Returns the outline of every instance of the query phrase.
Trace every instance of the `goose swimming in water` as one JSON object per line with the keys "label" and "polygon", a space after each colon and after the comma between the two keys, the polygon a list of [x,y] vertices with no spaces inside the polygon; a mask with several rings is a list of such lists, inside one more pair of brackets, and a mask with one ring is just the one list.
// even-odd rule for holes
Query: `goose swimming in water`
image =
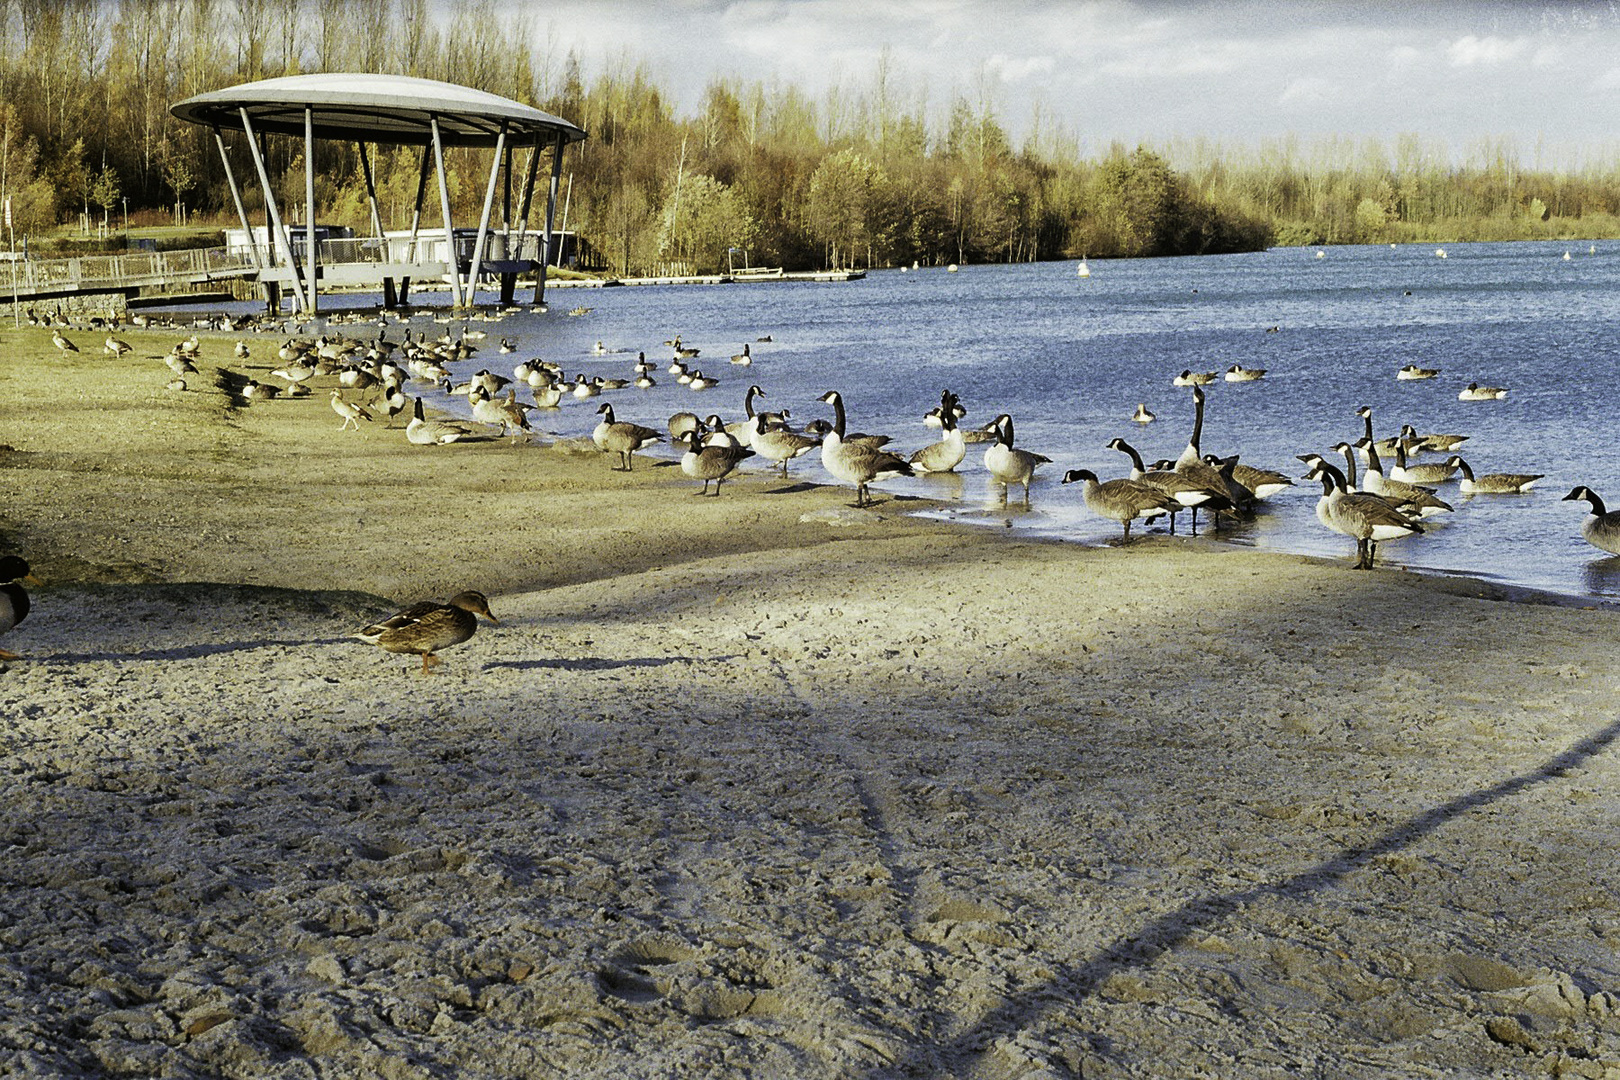
{"label": "goose swimming in water", "polygon": [[1139,403],[1136,411],[1131,418],[1132,421],[1143,425],[1154,422],[1156,418],[1155,414],[1148,410],[1145,403]]}
{"label": "goose swimming in water", "polygon": [[1459,400],[1468,401],[1504,400],[1509,392],[1507,388],[1483,386],[1472,382],[1458,394]]}
{"label": "goose swimming in water", "polygon": [[1434,378],[1440,373],[1440,369],[1432,369],[1419,367],[1415,364],[1409,364],[1402,367],[1397,373],[1397,380],[1404,381],[1422,380]]}
{"label": "goose swimming in water", "polygon": [[1461,492],[1472,494],[1516,494],[1529,491],[1536,482],[1543,478],[1545,474],[1522,474],[1492,473],[1476,476],[1467,462],[1458,455],[1452,455],[1447,462],[1460,470],[1462,475],[1459,485]]}
{"label": "goose swimming in water", "polygon": [[1243,382],[1258,381],[1264,377],[1267,369],[1247,369],[1239,365],[1233,365],[1225,372],[1224,379],[1228,382]]}
{"label": "goose swimming in water", "polygon": [[1589,512],[1582,522],[1581,529],[1583,538],[1592,545],[1611,554],[1620,554],[1620,511],[1607,511],[1601,498],[1587,486],[1576,486],[1562,501],[1585,500],[1589,505]]}
{"label": "goose swimming in water", "polygon": [[1177,387],[1198,386],[1206,385],[1215,382],[1218,376],[1216,372],[1204,372],[1200,373],[1187,369],[1172,380],[1172,384]]}
{"label": "goose swimming in water", "polygon": [[909,459],[913,468],[928,473],[939,473],[952,472],[964,460],[966,453],[966,443],[957,424],[959,406],[954,394],[947,390],[943,394],[938,416],[944,432],[942,439],[913,453]]}

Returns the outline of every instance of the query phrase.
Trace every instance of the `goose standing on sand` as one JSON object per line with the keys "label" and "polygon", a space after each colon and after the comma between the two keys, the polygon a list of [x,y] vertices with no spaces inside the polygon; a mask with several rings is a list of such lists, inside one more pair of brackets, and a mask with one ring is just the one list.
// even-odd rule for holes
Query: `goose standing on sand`
{"label": "goose standing on sand", "polygon": [[[29,564],[19,556],[8,555],[0,558],[0,635],[4,635],[23,621],[30,611],[30,599],[23,583],[32,581]],[[0,660],[16,660],[21,658],[18,654],[0,648]]]}
{"label": "goose standing on sand", "polygon": [[1146,522],[1160,516],[1170,516],[1172,521],[1181,504],[1164,492],[1130,479],[1122,478],[1101,482],[1093,471],[1076,468],[1065,473],[1061,483],[1084,482],[1083,499],[1088,509],[1098,515],[1120,523],[1123,528],[1122,543],[1130,541],[1130,527],[1133,520],[1140,517]]}
{"label": "goose standing on sand", "polygon": [[721,484],[745,458],[755,456],[753,450],[728,441],[704,443],[704,430],[700,427],[683,437],[686,448],[680,463],[681,470],[687,476],[702,480],[703,488],[693,495],[711,494],[708,490],[710,482],[714,483],[713,496],[719,496]]}
{"label": "goose standing on sand", "polygon": [[954,395],[947,389],[942,395],[938,418],[944,433],[942,439],[913,453],[909,460],[914,469],[927,473],[950,473],[964,460],[966,453],[966,442],[957,424],[959,403]]}
{"label": "goose standing on sand", "polygon": [[381,622],[364,627],[352,636],[390,652],[422,656],[422,674],[429,674],[434,666],[441,662],[436,651],[470,640],[477,628],[477,617],[482,616],[493,623],[498,623],[483,594],[475,591],[465,591],[454,596],[446,603],[425,602],[412,606]]}
{"label": "goose standing on sand", "polygon": [[1458,468],[1462,475],[1459,485],[1460,491],[1470,494],[1515,494],[1529,491],[1536,482],[1543,478],[1545,474],[1521,474],[1493,473],[1476,476],[1466,461],[1458,455],[1452,455],[1446,462]]}
{"label": "goose standing on sand", "polygon": [[602,419],[593,431],[592,440],[601,451],[620,455],[621,466],[613,466],[614,471],[633,471],[633,453],[661,440],[663,435],[653,429],[629,422],[616,421],[611,403],[604,402],[597,410]]}
{"label": "goose standing on sand", "polygon": [[471,436],[472,429],[458,422],[425,418],[423,403],[421,397],[415,397],[413,409],[413,417],[408,423],[405,430],[407,441],[416,445],[442,445],[452,443]]}
{"label": "goose standing on sand", "polygon": [[1583,538],[1592,545],[1611,554],[1620,554],[1620,511],[1607,511],[1601,498],[1588,487],[1582,485],[1573,489],[1562,501],[1585,500],[1589,505],[1589,512],[1582,522],[1581,529]]}
{"label": "goose standing on sand", "polygon": [[894,476],[911,476],[915,474],[910,464],[901,457],[883,450],[869,441],[846,440],[846,414],[842,397],[838,391],[829,391],[818,400],[833,406],[835,418],[822,440],[822,462],[827,471],[839,479],[855,485],[857,497],[855,504],[857,508],[870,505],[868,485],[876,480]]}
{"label": "goose standing on sand", "polygon": [[1024,491],[1024,503],[1026,507],[1030,505],[1030,486],[1035,469],[1042,463],[1051,463],[1049,457],[1014,446],[1014,425],[1010,415],[1002,414],[995,419],[999,438],[986,452],[984,457],[985,467],[1002,487],[1002,503],[1006,504],[1009,488],[1014,484],[1022,484]]}
{"label": "goose standing on sand", "polygon": [[779,466],[783,477],[787,476],[787,465],[790,460],[807,453],[821,444],[821,440],[811,436],[790,430],[786,426],[769,426],[769,414],[758,413],[753,416],[748,433],[748,444],[756,453]]}
{"label": "goose standing on sand", "polygon": [[332,410],[343,419],[343,423],[340,427],[340,431],[346,429],[352,424],[356,431],[360,429],[358,421],[362,419],[371,422],[375,419],[371,412],[363,406],[343,400],[341,396],[341,390],[337,388],[332,388],[330,401]]}
{"label": "goose standing on sand", "polygon": [[1305,478],[1322,480],[1324,493],[1318,504],[1318,518],[1331,529],[1357,540],[1357,558],[1353,569],[1372,569],[1377,543],[1422,533],[1423,527],[1400,514],[1390,503],[1380,497],[1364,493],[1347,492],[1345,477],[1334,467],[1323,462],[1315,465]]}

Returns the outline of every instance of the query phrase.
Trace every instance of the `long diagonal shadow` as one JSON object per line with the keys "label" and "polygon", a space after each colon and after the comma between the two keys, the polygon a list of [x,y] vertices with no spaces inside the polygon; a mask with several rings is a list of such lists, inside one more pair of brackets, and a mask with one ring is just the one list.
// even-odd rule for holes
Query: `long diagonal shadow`
{"label": "long diagonal shadow", "polygon": [[67,663],[81,663],[103,661],[122,662],[145,661],[170,661],[195,659],[222,654],[270,648],[296,649],[301,647],[335,645],[353,641],[353,638],[327,638],[323,639],[264,639],[204,644],[192,644],[167,648],[132,651],[103,651],[84,653],[56,653],[27,657],[33,660]]}
{"label": "long diagonal shadow", "polygon": [[881,1075],[913,1075],[943,1061],[956,1061],[958,1054],[977,1059],[994,1040],[988,1037],[1029,1021],[1051,1006],[1037,1003],[1050,999],[1052,990],[1061,986],[1065,1001],[1092,995],[1113,973],[1149,966],[1157,958],[1182,944],[1192,932],[1207,929],[1249,903],[1268,898],[1302,899],[1334,885],[1375,858],[1401,850],[1467,812],[1519,794],[1530,788],[1560,778],[1610,747],[1620,736],[1619,719],[1531,771],[1516,775],[1497,784],[1462,795],[1399,824],[1368,843],[1348,848],[1336,856],[1282,881],[1239,892],[1192,899],[1127,936],[1120,937],[1087,962],[1058,966],[1051,978],[988,1013],[950,1043],[936,1048],[919,1048],[909,1059],[883,1069]]}

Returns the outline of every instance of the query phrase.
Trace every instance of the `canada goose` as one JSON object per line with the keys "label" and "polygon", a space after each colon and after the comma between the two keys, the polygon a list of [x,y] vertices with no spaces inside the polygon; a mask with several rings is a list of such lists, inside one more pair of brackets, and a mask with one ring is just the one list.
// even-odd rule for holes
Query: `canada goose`
{"label": "canada goose", "polygon": [[1314,466],[1305,478],[1322,480],[1323,495],[1318,505],[1318,518],[1330,528],[1357,540],[1356,569],[1371,569],[1376,555],[1376,543],[1397,539],[1423,532],[1422,526],[1408,519],[1382,498],[1364,493],[1348,493],[1345,488],[1345,477],[1333,466],[1323,462]]}
{"label": "canada goose", "polygon": [[953,394],[947,389],[942,395],[939,418],[944,434],[942,439],[913,453],[909,460],[914,469],[927,473],[940,473],[951,472],[964,460],[966,453],[966,443],[957,424],[957,412],[958,404]]}
{"label": "canada goose", "polygon": [[352,424],[357,432],[359,428],[358,420],[363,419],[371,423],[374,418],[372,413],[363,406],[345,401],[341,398],[341,390],[334,387],[331,391],[331,408],[338,415],[343,418],[343,423],[339,430],[344,430]]}
{"label": "canada goose", "polygon": [[1425,518],[1452,511],[1453,507],[1437,497],[1433,488],[1386,477],[1383,473],[1380,458],[1375,448],[1364,437],[1353,444],[1339,443],[1333,448],[1345,455],[1347,463],[1347,490],[1355,491],[1355,453],[1358,449],[1365,457],[1367,466],[1363,482],[1363,490],[1384,498],[1406,515]]}
{"label": "canada goose", "polygon": [[[1231,505],[1223,490],[1217,489],[1173,469],[1145,470],[1139,451],[1122,439],[1114,438],[1105,447],[1127,454],[1132,464],[1129,479],[1158,490],[1175,500],[1178,506],[1193,510],[1193,535],[1196,535],[1196,512],[1199,507],[1206,507],[1212,512],[1218,509],[1229,509]],[[1175,518],[1172,513],[1170,525],[1171,534],[1175,533]]]}
{"label": "canada goose", "polygon": [[509,354],[516,351],[516,343],[507,337],[502,336],[500,342],[498,351],[503,354]]}
{"label": "canada goose", "polygon": [[604,342],[599,340],[595,344],[590,351],[594,355],[605,355],[607,352]]}
{"label": "canada goose", "polygon": [[[21,557],[10,555],[0,558],[0,636],[13,629],[26,618],[30,610],[30,599],[23,583],[32,581],[29,564]],[[18,654],[0,648],[0,660],[16,660],[20,658]]]}
{"label": "canada goose", "polygon": [[1400,437],[1390,437],[1382,439],[1376,439],[1373,434],[1372,408],[1364,405],[1357,408],[1354,413],[1364,420],[1364,436],[1376,449],[1379,454],[1393,456],[1397,443],[1401,441]]}
{"label": "canada goose", "polygon": [[1612,554],[1620,554],[1620,511],[1606,511],[1604,504],[1598,495],[1586,486],[1577,486],[1561,501],[1587,500],[1590,509],[1581,526],[1582,536],[1590,544]]}
{"label": "canada goose", "polygon": [[1458,467],[1449,462],[1439,463],[1407,464],[1405,445],[1398,442],[1395,449],[1396,463],[1389,471],[1388,478],[1416,484],[1436,484],[1451,480]]}
{"label": "canada goose", "polygon": [[750,346],[748,343],[743,343],[741,354],[735,354],[730,357],[730,362],[735,365],[745,366],[751,365],[752,361]]}
{"label": "canada goose", "polygon": [[672,445],[681,440],[689,433],[701,426],[701,420],[696,414],[688,411],[682,411],[674,414],[670,417],[666,425]]}
{"label": "canada goose", "polygon": [[573,396],[581,400],[596,396],[601,393],[601,387],[588,378],[582,371],[576,377],[571,389]]}
{"label": "canada goose", "polygon": [[985,467],[1002,487],[1002,499],[1005,504],[1011,484],[1022,484],[1024,491],[1024,503],[1028,507],[1030,495],[1029,491],[1034,471],[1041,463],[1049,463],[1051,459],[1043,455],[1015,447],[1013,421],[1009,414],[1001,414],[996,421],[1000,433],[998,441],[987,450],[984,457]]}
{"label": "canada goose", "polygon": [[63,354],[72,353],[78,353],[80,350],[72,341],[68,339],[57,330],[53,329],[51,337],[53,345]]}
{"label": "canada goose", "polygon": [[241,397],[248,401],[271,401],[280,394],[279,388],[266,384],[262,384],[252,379],[248,379],[240,391]]}
{"label": "canada goose", "polygon": [[1472,382],[1458,394],[1459,400],[1467,401],[1504,400],[1509,392],[1507,388],[1483,386]]}
{"label": "canada goose", "polygon": [[1397,371],[1397,380],[1405,381],[1430,379],[1440,374],[1440,369],[1432,369],[1419,367],[1415,364],[1408,364]]}
{"label": "canada goose", "polygon": [[509,387],[503,400],[490,397],[488,393],[479,388],[474,395],[470,395],[474,420],[501,428],[501,434],[519,434],[533,429],[526,415],[530,406],[515,401],[515,392]]}
{"label": "canada goose", "polygon": [[686,449],[679,464],[684,474],[693,478],[703,480],[703,487],[697,495],[709,494],[708,486],[711,481],[715,484],[713,495],[718,496],[721,483],[736,467],[741,461],[755,453],[752,449],[727,442],[705,444],[703,432],[701,428],[688,433],[684,439]]}
{"label": "canada goose", "polygon": [[1517,474],[1493,473],[1476,476],[1466,461],[1457,455],[1452,455],[1446,463],[1457,466],[1462,475],[1459,485],[1460,490],[1465,493],[1515,494],[1530,490],[1537,481],[1543,478],[1545,474]]}
{"label": "canada goose", "polygon": [[1226,382],[1243,382],[1258,381],[1264,377],[1267,369],[1247,369],[1235,364],[1228,368],[1224,376]]}
{"label": "canada goose", "polygon": [[1256,500],[1264,500],[1288,487],[1294,486],[1292,478],[1280,472],[1237,462],[1233,470],[1233,479],[1251,492]]}
{"label": "canada goose", "polygon": [[1224,495],[1229,505],[1226,509],[1234,513],[1247,514],[1253,510],[1255,500],[1254,493],[1233,478],[1229,469],[1226,473],[1209,465],[1204,459],[1201,449],[1201,440],[1206,400],[1202,387],[1193,386],[1195,412],[1194,426],[1187,445],[1174,463],[1175,470]]}
{"label": "canada goose", "polygon": [[597,412],[603,417],[594,430],[592,436],[594,442],[602,452],[617,453],[620,457],[622,468],[614,465],[614,471],[633,471],[633,453],[661,440],[662,436],[656,430],[629,422],[619,422],[615,419],[611,403],[602,403]]}
{"label": "canada goose", "polygon": [[420,655],[422,659],[422,674],[428,674],[440,661],[435,652],[469,640],[477,630],[477,616],[482,616],[495,624],[499,620],[490,612],[487,599],[479,592],[468,591],[457,594],[446,603],[425,602],[413,606],[379,623],[364,627],[352,636],[391,652]]}
{"label": "canada goose", "polygon": [[839,479],[856,486],[856,507],[869,506],[868,485],[875,480],[899,475],[910,476],[915,474],[910,464],[898,456],[883,450],[869,442],[845,441],[846,417],[844,403],[838,391],[829,391],[818,400],[833,406],[835,419],[822,441],[822,462],[827,471]]}
{"label": "canada goose", "polygon": [[716,378],[705,376],[698,370],[694,369],[686,381],[689,388],[695,391],[705,390],[716,386],[720,381]]}
{"label": "canada goose", "polygon": [[943,428],[942,413],[945,407],[944,402],[947,396],[951,403],[950,410],[955,421],[959,421],[967,415],[967,411],[953,392],[948,389],[942,392],[942,405],[929,410],[923,417],[924,425],[933,428]]}
{"label": "canada goose", "polygon": [[642,373],[637,376],[634,381],[634,386],[639,389],[650,389],[656,387],[656,382],[650,374]]}
{"label": "canada goose", "polygon": [[1218,377],[1216,372],[1194,372],[1190,369],[1186,369],[1172,380],[1172,385],[1177,387],[1198,386],[1206,385],[1215,381]]}
{"label": "canada goose", "polygon": [[807,453],[821,444],[819,439],[778,426],[768,426],[768,414],[758,413],[751,419],[748,437],[750,446],[756,453],[780,466],[782,475],[787,477],[787,461]]}
{"label": "canada goose", "polygon": [[416,445],[444,445],[470,437],[473,433],[471,428],[459,422],[440,420],[429,420],[425,418],[422,398],[414,397],[413,417],[408,423],[405,430],[407,441]]}
{"label": "canada goose", "polygon": [[724,445],[736,448],[748,446],[746,437],[748,433],[745,426],[734,432],[717,414],[711,414],[702,421],[702,445]]}
{"label": "canada goose", "polygon": [[1097,515],[1116,521],[1123,526],[1122,542],[1128,542],[1131,522],[1139,517],[1146,521],[1159,516],[1170,515],[1171,519],[1181,505],[1168,494],[1142,483],[1121,477],[1102,484],[1094,472],[1083,469],[1073,469],[1064,474],[1061,483],[1084,482],[1083,497],[1087,508]]}
{"label": "canada goose", "polygon": [[1409,423],[1401,428],[1401,440],[1409,453],[1415,453],[1429,451],[1446,453],[1454,450],[1471,437],[1467,435],[1438,433],[1419,434]]}
{"label": "canada goose", "polygon": [[534,400],[537,408],[553,409],[559,407],[565,391],[562,384],[552,384],[534,388],[533,394]]}
{"label": "canada goose", "polygon": [[1144,425],[1153,422],[1156,418],[1155,414],[1148,410],[1144,403],[1141,403],[1131,418],[1132,421]]}

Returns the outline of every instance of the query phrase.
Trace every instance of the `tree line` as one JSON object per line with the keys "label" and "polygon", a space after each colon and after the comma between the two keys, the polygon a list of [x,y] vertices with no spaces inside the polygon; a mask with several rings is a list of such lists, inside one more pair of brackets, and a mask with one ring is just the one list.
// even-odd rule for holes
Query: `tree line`
{"label": "tree line", "polygon": [[[1620,165],[1612,159],[1565,170],[1522,169],[1512,146],[1487,144],[1458,164],[1445,146],[1408,135],[1390,144],[1280,139],[1252,149],[1200,142],[1108,147],[1087,157],[1077,136],[1038,114],[1016,147],[997,112],[993,85],[983,74],[933,110],[924,87],[902,86],[885,55],[870,74],[813,97],[796,87],[739,78],[716,79],[695,114],[679,115],[643,63],[627,54],[590,73],[527,13],[490,0],[457,0],[446,10],[425,0],[0,0],[0,196],[10,199],[17,233],[45,235],[65,223],[152,223],[189,210],[216,221],[236,220],[211,133],[171,117],[169,105],[197,93],[265,78],[316,71],[377,72],[445,79],[515,99],[575,122],[591,135],[565,154],[567,224],[587,262],[612,272],[709,271],[745,264],[820,268],[1235,252],[1285,244],[1620,236]],[[369,232],[369,213],[356,148],[324,142],[317,147],[316,219]],[[384,227],[408,226],[417,188],[418,151],[383,146],[375,157]],[[488,153],[460,150],[448,154],[452,203],[463,221],[481,208]],[[269,163],[282,207],[298,209],[304,200],[302,142],[273,138]]]}

